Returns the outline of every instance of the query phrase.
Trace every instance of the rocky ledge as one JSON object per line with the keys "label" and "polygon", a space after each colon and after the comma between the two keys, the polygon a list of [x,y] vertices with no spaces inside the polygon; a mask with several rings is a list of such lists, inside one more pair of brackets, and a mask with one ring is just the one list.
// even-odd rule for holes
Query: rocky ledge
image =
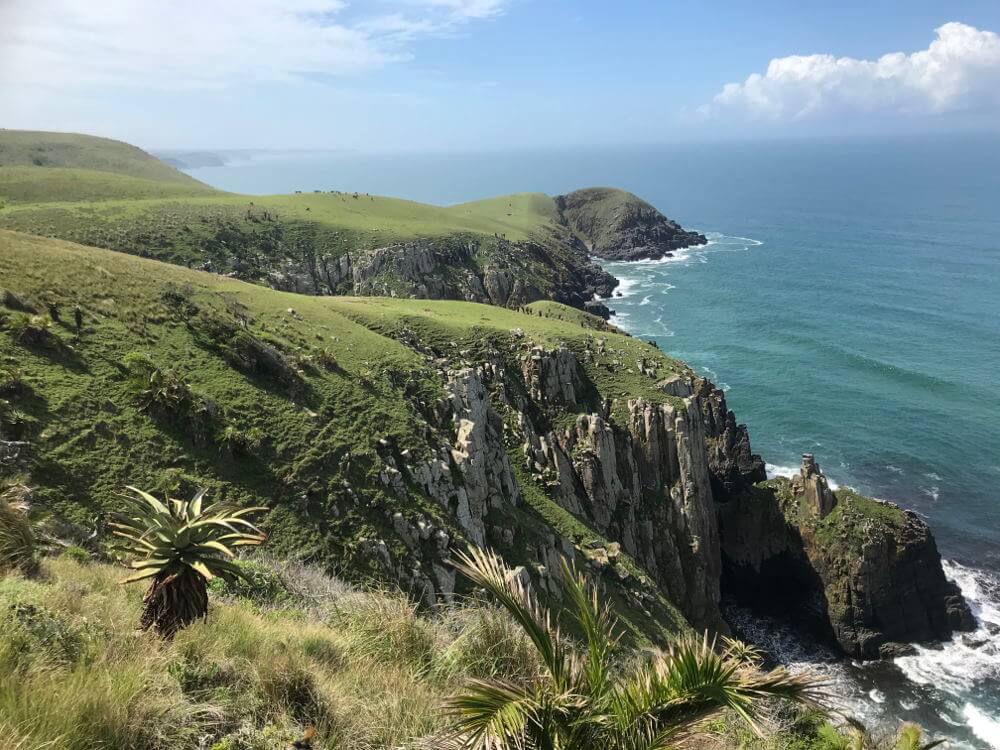
{"label": "rocky ledge", "polygon": [[793,618],[816,634],[835,643],[852,658],[867,659],[893,656],[909,651],[909,644],[949,639],[955,631],[974,630],[974,619],[957,586],[946,579],[933,535],[927,524],[913,513],[888,502],[868,498],[847,490],[832,491],[811,454],[806,454],[797,477],[767,481],[720,507],[724,591],[745,605]]}
{"label": "rocky ledge", "polygon": [[685,230],[678,224],[665,216],[649,203],[628,192],[609,188],[587,188],[554,198],[562,217],[569,227],[580,236],[593,256],[604,260],[627,261],[662,258],[681,248],[707,244],[707,238],[699,233]]}

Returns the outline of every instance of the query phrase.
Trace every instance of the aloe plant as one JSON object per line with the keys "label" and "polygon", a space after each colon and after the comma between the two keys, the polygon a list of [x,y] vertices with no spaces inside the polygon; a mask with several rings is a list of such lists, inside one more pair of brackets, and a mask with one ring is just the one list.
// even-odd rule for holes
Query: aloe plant
{"label": "aloe plant", "polygon": [[110,525],[118,539],[115,550],[130,559],[126,564],[136,572],[122,582],[127,583],[153,579],[145,596],[140,625],[143,630],[152,628],[167,638],[208,613],[207,583],[217,577],[230,581],[243,576],[240,568],[228,559],[234,556],[233,547],[260,545],[266,536],[246,518],[251,515],[268,511],[265,507],[237,508],[220,502],[203,508],[206,491],[202,489],[189,501],[168,498],[165,502],[144,491],[131,486],[127,489],[134,494],[125,496],[126,509],[116,514]]}

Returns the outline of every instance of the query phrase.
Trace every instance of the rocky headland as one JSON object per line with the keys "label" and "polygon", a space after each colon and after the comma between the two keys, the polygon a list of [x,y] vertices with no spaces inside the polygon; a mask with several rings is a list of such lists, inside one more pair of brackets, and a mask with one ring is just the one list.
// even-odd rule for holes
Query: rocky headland
{"label": "rocky headland", "polygon": [[591,255],[600,259],[616,261],[656,260],[670,255],[678,249],[707,244],[707,238],[700,233],[684,230],[679,224],[665,216],[652,205],[630,193],[612,188],[588,188],[555,197],[562,217],[584,241]]}

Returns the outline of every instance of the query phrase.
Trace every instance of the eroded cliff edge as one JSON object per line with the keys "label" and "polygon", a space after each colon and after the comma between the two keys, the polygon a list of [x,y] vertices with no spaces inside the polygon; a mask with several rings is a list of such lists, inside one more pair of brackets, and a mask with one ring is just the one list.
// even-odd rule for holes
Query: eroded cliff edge
{"label": "eroded cliff edge", "polygon": [[[893,505],[844,491],[834,494],[810,456],[796,479],[766,481],[762,459],[751,451],[748,433],[728,408],[722,391],[687,370],[657,380],[656,387],[666,398],[659,404],[640,398],[621,401],[596,393],[571,348],[544,349],[527,341],[511,348],[521,361],[516,371],[499,351],[485,363],[447,374],[449,394],[439,417],[454,424],[456,439],[427,464],[403,465],[387,455],[391,476],[408,477],[453,514],[471,542],[500,549],[508,559],[520,560],[543,592],[560,597],[558,556],[567,556],[610,578],[625,597],[629,608],[655,620],[653,588],[676,606],[694,628],[727,632],[719,607],[723,588],[757,609],[806,606],[813,631],[855,658],[880,658],[902,653],[908,643],[942,640],[973,625],[971,613],[955,585],[946,580],[931,530],[920,518]],[[526,538],[514,519],[527,495],[540,492],[569,515],[570,524],[524,548]],[[441,588],[424,580],[425,597],[451,596],[452,578]],[[582,353],[583,358],[607,355],[604,340],[595,337]],[[659,369],[653,360],[634,363],[638,371],[659,379]],[[406,492],[400,479],[395,491]]]}

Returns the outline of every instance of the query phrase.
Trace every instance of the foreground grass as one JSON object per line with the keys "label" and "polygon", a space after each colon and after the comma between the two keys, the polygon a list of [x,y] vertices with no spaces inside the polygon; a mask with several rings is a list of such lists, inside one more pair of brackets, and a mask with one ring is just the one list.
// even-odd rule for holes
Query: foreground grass
{"label": "foreground grass", "polygon": [[[506,613],[479,600],[420,614],[400,593],[354,588],[300,563],[244,562],[251,581],[235,587],[215,587],[210,616],[168,641],[136,630],[143,588],[119,586],[123,570],[90,560],[86,552],[72,547],[59,557],[46,559],[36,580],[13,577],[0,580],[0,696],[0,747],[13,750],[93,750],[97,749],[164,750],[271,750],[285,747],[311,725],[317,728],[316,748],[410,748],[422,750],[438,747],[446,723],[440,707],[469,678],[499,678],[519,682],[531,679],[540,667],[534,647]],[[707,726],[695,744],[705,748],[725,747],[734,741],[747,748],[833,748],[817,733],[823,721],[800,715],[782,719],[784,729],[761,741],[737,721],[724,716]]]}
{"label": "foreground grass", "polygon": [[417,745],[443,728],[439,702],[464,676],[525,676],[536,665],[530,646],[503,613],[484,605],[450,609],[432,617],[420,617],[402,596],[354,589],[301,566],[283,566],[284,579],[263,565],[256,567],[255,585],[223,593],[208,618],[168,641],[135,631],[141,605],[142,587],[121,587],[121,570],[64,556],[44,562],[41,581],[9,578],[0,583],[0,670],[7,677],[0,686],[0,744],[6,748],[210,748],[230,750],[282,747],[300,735],[305,725],[316,725],[321,747],[375,748]]}

